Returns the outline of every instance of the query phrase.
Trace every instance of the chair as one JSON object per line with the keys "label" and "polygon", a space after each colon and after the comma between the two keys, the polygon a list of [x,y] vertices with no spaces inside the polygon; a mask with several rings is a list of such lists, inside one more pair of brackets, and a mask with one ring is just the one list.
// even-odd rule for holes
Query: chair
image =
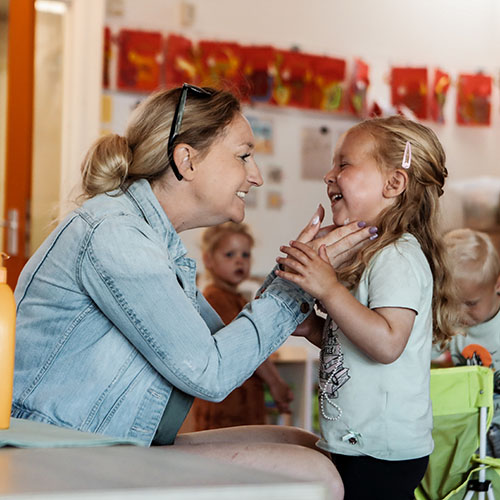
{"label": "chair", "polygon": [[[435,447],[429,461],[429,465],[423,480],[415,492],[415,500],[470,500],[476,493],[479,500],[494,500],[494,491],[500,492],[500,459],[486,457],[486,436],[493,414],[493,370],[483,366],[462,366],[460,367],[432,369],[430,384],[434,423],[433,436]],[[479,447],[479,457],[475,454]]]}

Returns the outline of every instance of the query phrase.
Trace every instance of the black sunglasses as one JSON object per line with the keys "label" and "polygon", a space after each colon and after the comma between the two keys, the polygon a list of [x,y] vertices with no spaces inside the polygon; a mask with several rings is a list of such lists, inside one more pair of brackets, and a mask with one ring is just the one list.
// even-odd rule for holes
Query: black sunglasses
{"label": "black sunglasses", "polygon": [[209,97],[213,95],[213,92],[184,82],[174,114],[170,131],[167,150],[169,163],[176,177],[179,181],[183,179],[175,162],[173,156],[174,144],[177,137],[178,137],[181,126],[184,113],[186,100],[190,90],[195,95],[199,97]]}

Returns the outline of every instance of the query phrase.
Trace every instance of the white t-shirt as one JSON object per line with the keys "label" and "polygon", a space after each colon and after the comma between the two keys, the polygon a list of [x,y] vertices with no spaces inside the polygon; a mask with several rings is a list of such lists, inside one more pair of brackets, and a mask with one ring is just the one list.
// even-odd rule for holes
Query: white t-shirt
{"label": "white t-shirt", "polygon": [[[500,369],[500,310],[494,317],[487,321],[478,325],[469,328],[466,333],[466,336],[460,335],[455,335],[450,343],[450,351],[454,365],[463,365],[467,364],[465,358],[470,356],[468,352],[463,354],[464,349],[469,346],[468,351],[472,352],[476,352],[478,356],[482,358],[489,353],[491,357],[491,363],[490,367],[496,371]],[[494,393],[494,412],[493,423],[500,425],[500,395]],[[482,359],[482,364],[488,366],[489,361],[488,359]],[[484,353],[484,348],[488,353]]]}
{"label": "white t-shirt", "polygon": [[364,272],[354,295],[362,304],[372,309],[383,307],[396,307],[412,309],[417,313],[411,335],[403,352],[397,360],[390,364],[382,364],[371,359],[354,345],[330,318],[325,325],[320,366],[320,416],[321,438],[318,443],[320,447],[334,453],[349,455],[367,455],[386,460],[403,460],[419,458],[430,454],[433,448],[432,431],[432,411],[430,397],[430,361],[432,338],[432,311],[433,277],[428,263],[415,237],[406,233],[396,243],[386,246],[372,258]]}

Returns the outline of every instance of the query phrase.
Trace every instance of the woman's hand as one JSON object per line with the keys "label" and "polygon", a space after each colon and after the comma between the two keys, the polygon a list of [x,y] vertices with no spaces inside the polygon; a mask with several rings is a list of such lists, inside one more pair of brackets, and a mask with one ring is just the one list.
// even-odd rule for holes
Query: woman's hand
{"label": "woman's hand", "polygon": [[317,315],[314,310],[296,329],[292,334],[294,336],[304,337],[314,345],[321,348],[321,339],[325,321],[325,319]]}
{"label": "woman's hand", "polygon": [[321,203],[308,224],[300,233],[296,241],[307,244],[317,251],[318,251],[321,245],[325,245],[328,258],[334,268],[338,267],[350,259],[362,248],[378,236],[376,227],[367,227],[364,222],[352,222],[344,226],[338,226],[330,225],[321,227],[325,212]]}

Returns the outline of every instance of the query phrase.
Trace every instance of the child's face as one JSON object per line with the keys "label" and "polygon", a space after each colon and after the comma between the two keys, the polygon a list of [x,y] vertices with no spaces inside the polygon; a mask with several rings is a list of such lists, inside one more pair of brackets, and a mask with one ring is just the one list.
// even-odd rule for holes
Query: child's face
{"label": "child's face", "polygon": [[500,276],[498,281],[487,284],[479,283],[472,280],[464,279],[457,280],[459,297],[461,304],[461,318],[465,325],[470,327],[487,321],[493,317],[497,313],[500,308],[500,295],[497,294],[500,292]]}
{"label": "child's face", "polygon": [[220,280],[223,284],[231,288],[235,288],[243,281],[248,278],[250,270],[252,245],[250,240],[246,235],[237,233],[229,233],[223,236],[218,245],[213,252],[205,255],[205,266],[212,274],[216,280]]}
{"label": "child's face", "polygon": [[327,185],[327,194],[331,201],[333,220],[336,225],[342,225],[357,220],[364,221],[368,224],[374,224],[381,211],[393,203],[393,198],[384,197],[384,187],[386,183],[387,174],[379,167],[372,153],[375,145],[374,140],[366,131],[358,130],[352,130],[340,138],[335,150],[332,169],[325,175],[324,180]]}

